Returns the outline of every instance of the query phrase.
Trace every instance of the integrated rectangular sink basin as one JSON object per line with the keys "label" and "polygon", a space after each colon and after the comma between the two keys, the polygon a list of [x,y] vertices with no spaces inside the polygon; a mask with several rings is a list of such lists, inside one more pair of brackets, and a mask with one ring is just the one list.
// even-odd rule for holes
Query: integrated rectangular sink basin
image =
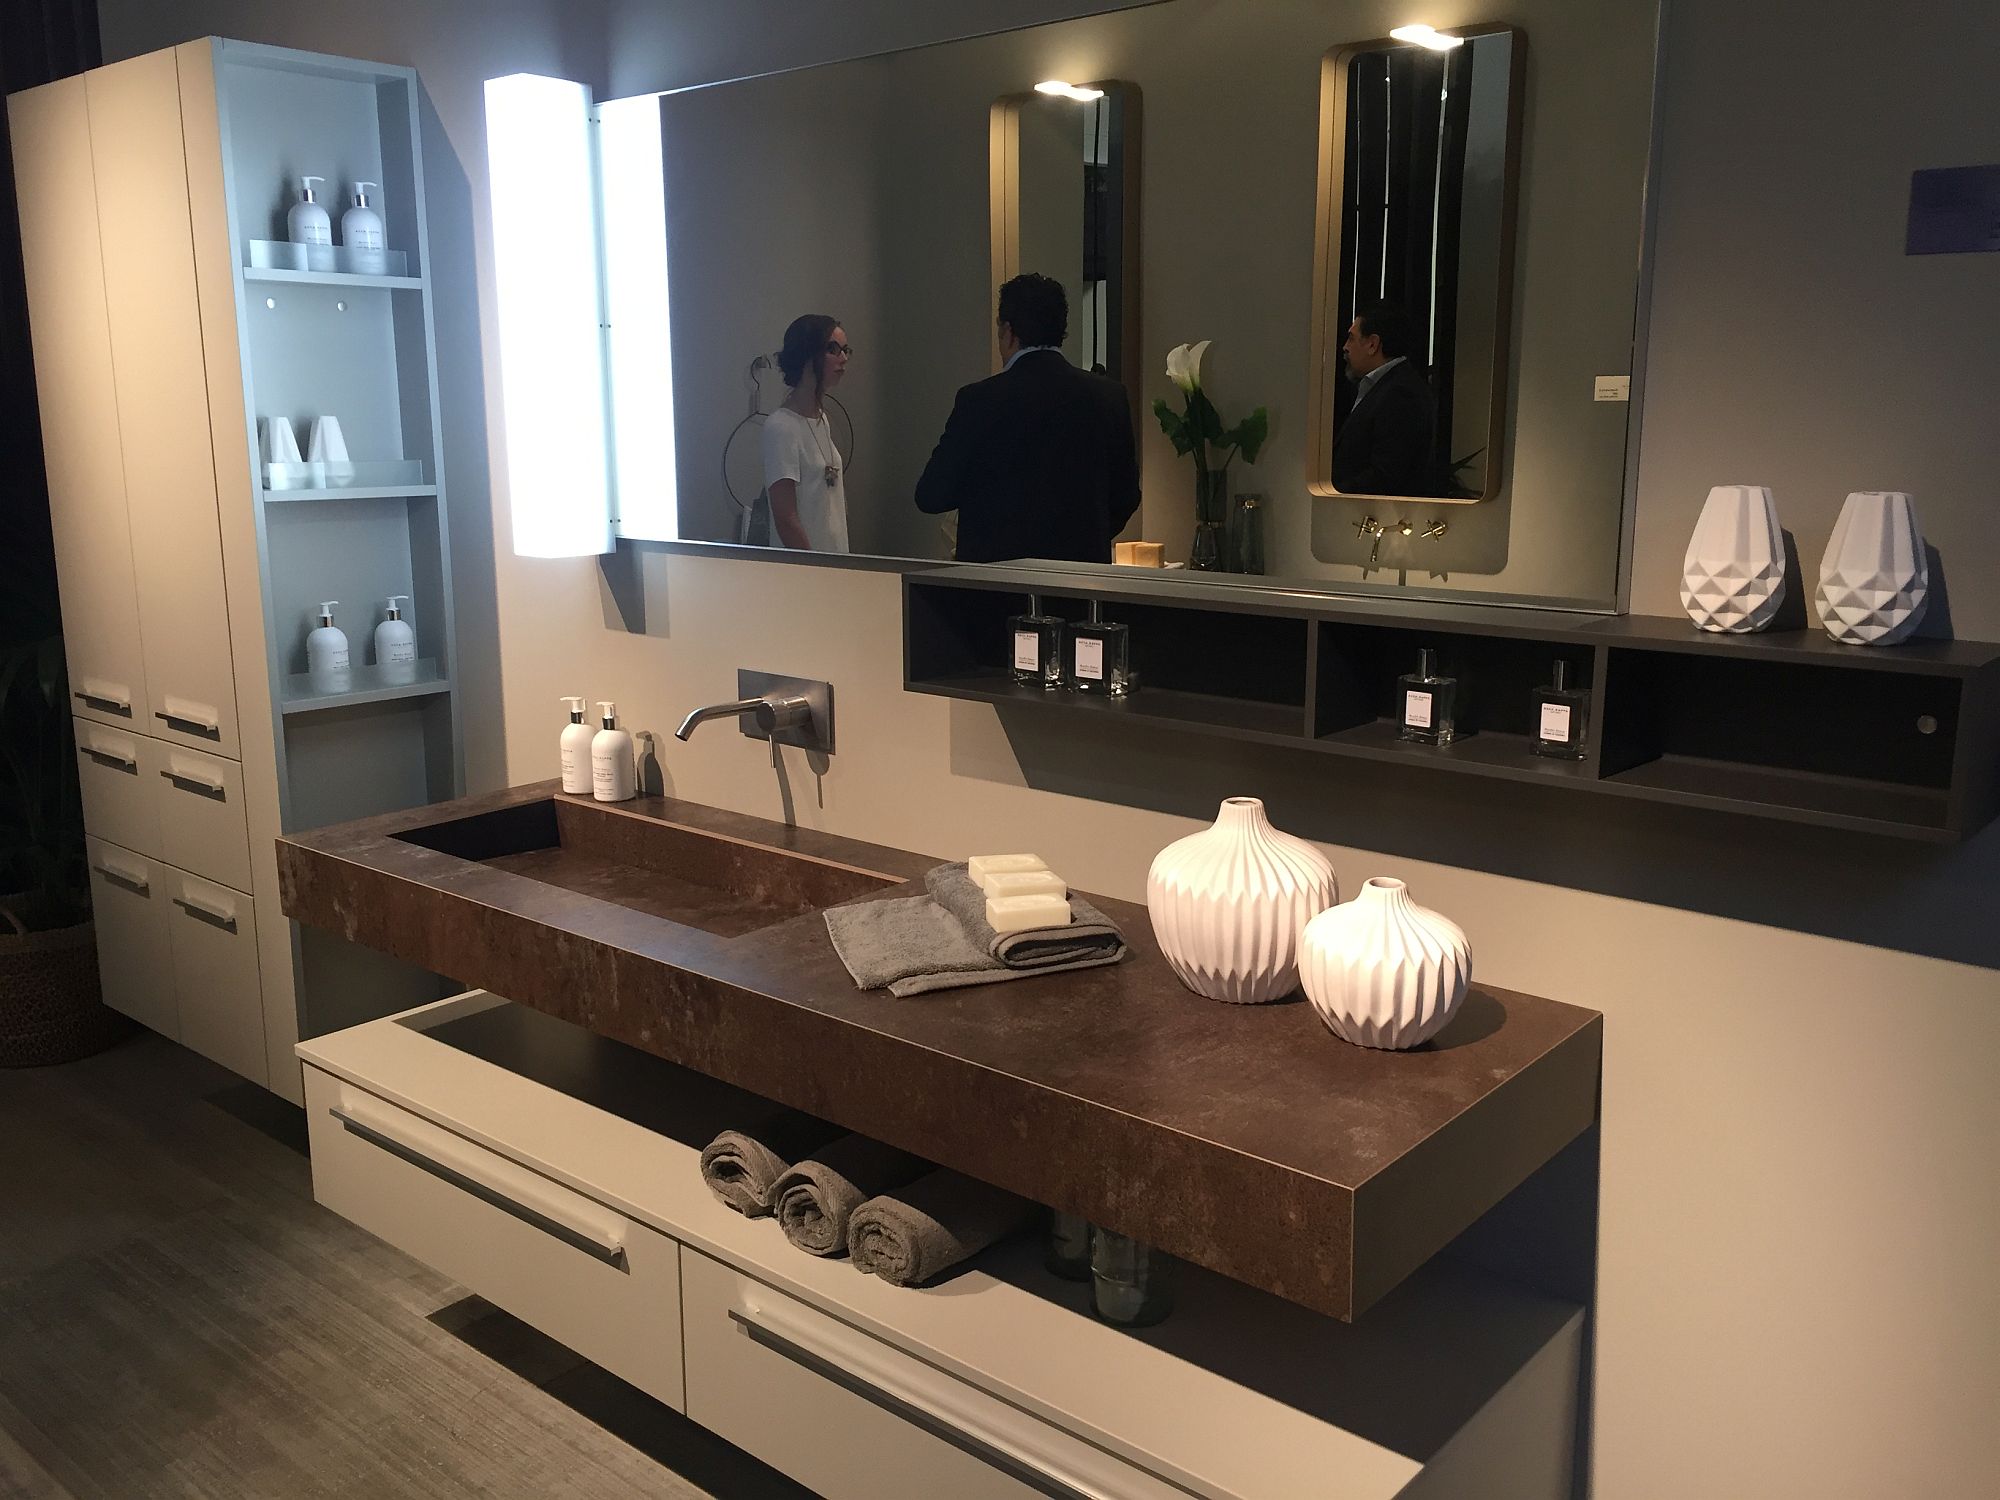
{"label": "integrated rectangular sink basin", "polygon": [[[620,806],[553,797],[407,830],[393,838],[724,937],[737,937],[901,883],[905,876],[856,867],[722,831],[622,812]],[[715,815],[710,821],[728,823],[728,815]]]}

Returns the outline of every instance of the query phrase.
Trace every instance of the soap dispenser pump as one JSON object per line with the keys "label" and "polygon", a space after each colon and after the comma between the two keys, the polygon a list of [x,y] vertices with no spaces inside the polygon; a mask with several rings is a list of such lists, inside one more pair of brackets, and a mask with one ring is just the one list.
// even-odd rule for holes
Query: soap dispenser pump
{"label": "soap dispenser pump", "polygon": [[354,185],[351,205],[344,213],[341,222],[341,241],[348,254],[349,270],[356,273],[378,275],[386,271],[385,245],[382,220],[378,211],[370,206],[367,190],[379,186],[372,182],[357,181]]}
{"label": "soap dispenser pump", "polygon": [[636,796],[636,771],[633,742],[629,733],[617,727],[615,702],[606,701],[599,704],[602,727],[591,740],[592,794],[595,800],[603,802],[621,802]]}
{"label": "soap dispenser pump", "polygon": [[324,183],[324,177],[303,175],[300,179],[301,197],[290,209],[287,216],[288,237],[293,243],[317,246],[332,246],[331,225],[326,209],[318,203],[313,183]]}
{"label": "soap dispenser pump", "polygon": [[581,696],[567,696],[560,700],[568,709],[569,721],[560,735],[561,788],[565,793],[582,795],[593,793],[592,744],[595,733],[585,721],[585,699]]}
{"label": "soap dispenser pump", "polygon": [[397,595],[388,597],[386,618],[376,626],[374,635],[376,665],[381,670],[383,682],[400,685],[414,682],[416,674],[416,647],[412,627],[404,620],[399,601],[407,603],[410,596]]}
{"label": "soap dispenser pump", "polygon": [[333,610],[339,601],[324,601],[319,606],[316,626],[307,637],[307,661],[309,681],[316,692],[325,693],[345,691],[350,685],[350,653],[346,635],[334,625]]}

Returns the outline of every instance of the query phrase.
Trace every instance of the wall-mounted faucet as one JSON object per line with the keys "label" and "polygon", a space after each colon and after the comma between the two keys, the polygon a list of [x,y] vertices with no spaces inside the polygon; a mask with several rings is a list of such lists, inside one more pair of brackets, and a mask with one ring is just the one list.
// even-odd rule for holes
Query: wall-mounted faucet
{"label": "wall-mounted faucet", "polygon": [[834,747],[831,685],[826,683],[738,669],[738,700],[701,707],[690,712],[674,733],[678,741],[689,741],[698,725],[711,719],[736,718],[743,735],[769,741],[774,766],[777,762],[778,746],[784,743],[831,755]]}

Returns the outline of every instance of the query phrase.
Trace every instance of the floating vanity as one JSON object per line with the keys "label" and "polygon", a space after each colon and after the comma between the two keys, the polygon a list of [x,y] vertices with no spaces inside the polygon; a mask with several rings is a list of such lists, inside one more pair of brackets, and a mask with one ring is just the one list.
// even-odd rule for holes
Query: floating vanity
{"label": "floating vanity", "polygon": [[[1595,1124],[1602,1026],[1595,1012],[1479,986],[1436,1045],[1410,1053],[1371,1052],[1335,1040],[1305,1003],[1228,1007],[1190,995],[1166,969],[1142,907],[1092,896],[1132,942],[1127,963],[906,1000],[854,990],[820,916],[829,904],[913,891],[933,859],[661,798],[607,807],[539,785],[289,837],[279,847],[286,912],[466,983],[475,993],[302,1044],[317,1196],[326,1204],[824,1493],[1284,1496],[1464,1494],[1468,1474],[1518,1476],[1482,1494],[1567,1495],[1572,1466],[1584,1309],[1437,1252]],[[772,1222],[741,1219],[711,1198],[697,1168],[702,1144],[772,1098],[1168,1249],[1189,1262],[1172,1319],[1137,1336],[1092,1321],[1087,1289],[1046,1273],[1032,1239],[999,1246],[932,1290],[904,1290],[793,1249]]]}

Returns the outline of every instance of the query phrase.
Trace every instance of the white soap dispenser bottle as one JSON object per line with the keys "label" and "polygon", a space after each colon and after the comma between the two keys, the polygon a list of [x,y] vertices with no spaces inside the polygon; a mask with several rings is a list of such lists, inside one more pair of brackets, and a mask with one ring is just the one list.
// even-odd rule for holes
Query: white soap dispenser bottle
{"label": "white soap dispenser bottle", "polygon": [[568,696],[559,700],[568,708],[569,720],[560,737],[561,786],[565,793],[582,795],[593,794],[593,740],[596,732],[585,722],[585,699],[580,696]]}
{"label": "white soap dispenser bottle", "polygon": [[367,189],[377,187],[377,183],[358,181],[354,185],[351,205],[344,213],[341,222],[341,243],[347,252],[348,270],[359,274],[380,275],[387,271],[382,217],[369,203]]}
{"label": "white soap dispenser bottle", "polygon": [[330,693],[345,691],[351,686],[350,653],[346,635],[334,625],[332,611],[339,601],[323,601],[319,607],[316,626],[307,637],[307,660],[309,681],[315,692]]}
{"label": "white soap dispenser bottle", "polygon": [[409,603],[409,596],[398,595],[387,597],[387,616],[375,628],[375,660],[385,684],[404,685],[415,681],[417,656],[413,629],[404,618],[399,602]]}
{"label": "white soap dispenser bottle", "polygon": [[293,243],[316,246],[332,246],[331,225],[326,209],[318,203],[313,184],[325,182],[323,177],[305,176],[300,179],[301,197],[290,209],[287,216],[288,236]]}
{"label": "white soap dispenser bottle", "polygon": [[592,793],[595,800],[603,802],[621,802],[636,796],[636,772],[633,742],[630,734],[616,726],[616,703],[607,701],[599,704],[602,727],[593,737],[591,743]]}

